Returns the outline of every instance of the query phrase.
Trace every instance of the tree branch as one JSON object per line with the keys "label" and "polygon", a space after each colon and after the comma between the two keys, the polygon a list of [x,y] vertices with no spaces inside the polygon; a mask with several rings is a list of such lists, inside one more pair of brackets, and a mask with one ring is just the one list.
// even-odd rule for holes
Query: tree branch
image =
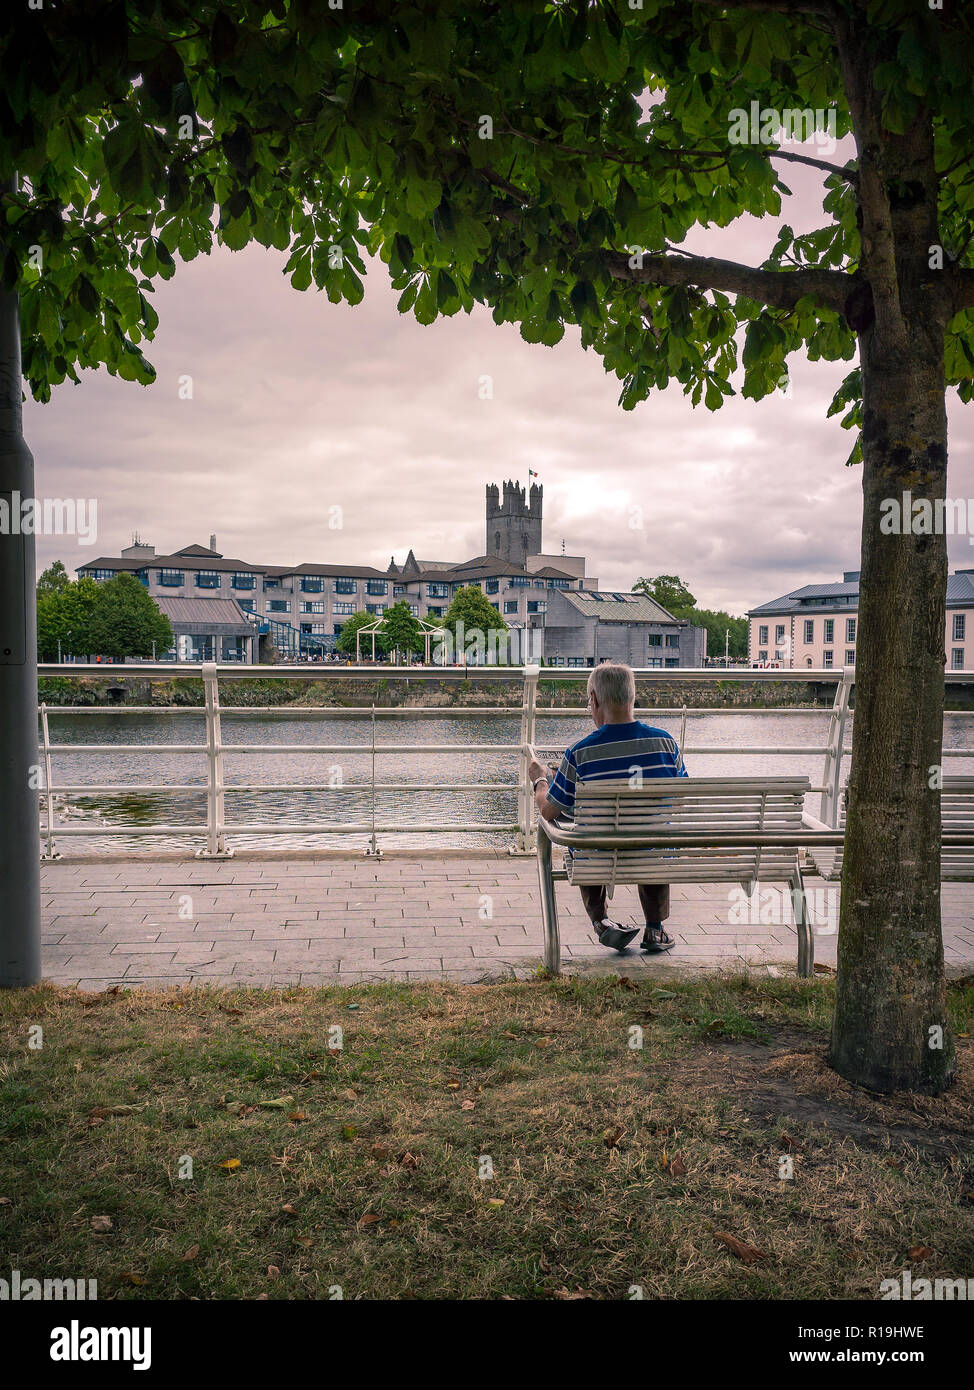
{"label": "tree branch", "polygon": [[661,286],[691,286],[725,291],[746,297],[768,306],[790,309],[804,296],[812,296],[820,306],[845,315],[847,303],[860,278],[837,270],[808,269],[791,272],[767,271],[723,259],[695,257],[683,259],[672,256],[648,254],[633,256],[611,251],[604,253],[606,266],[613,278],[633,283]]}

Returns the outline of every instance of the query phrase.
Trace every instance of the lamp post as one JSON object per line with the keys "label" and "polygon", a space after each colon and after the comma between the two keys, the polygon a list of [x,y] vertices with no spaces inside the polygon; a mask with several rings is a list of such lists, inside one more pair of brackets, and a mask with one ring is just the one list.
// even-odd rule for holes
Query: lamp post
{"label": "lamp post", "polygon": [[[33,458],[22,435],[21,350],[18,297],[0,289],[0,503],[5,504],[8,524],[0,538],[0,806],[4,835],[0,869],[0,987],[26,987],[40,982],[40,856],[39,811],[36,789],[38,741],[35,545],[33,534],[23,534],[19,522],[21,500],[35,498]],[[7,180],[5,192],[16,194],[17,176]]]}

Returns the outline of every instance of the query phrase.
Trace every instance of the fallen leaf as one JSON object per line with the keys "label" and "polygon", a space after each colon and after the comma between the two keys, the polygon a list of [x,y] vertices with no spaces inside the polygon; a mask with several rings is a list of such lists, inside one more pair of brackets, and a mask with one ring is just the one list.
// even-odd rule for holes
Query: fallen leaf
{"label": "fallen leaf", "polygon": [[564,1301],[576,1301],[593,1299],[594,1295],[591,1292],[582,1290],[570,1291],[566,1288],[562,1288],[553,1292],[552,1296],[556,1299]]}
{"label": "fallen leaf", "polygon": [[291,1216],[297,1216],[298,1214],[297,1209],[292,1204],[288,1203],[281,1206],[281,1213]]}
{"label": "fallen leaf", "polygon": [[193,1260],[198,1256],[200,1249],[199,1244],[194,1244],[186,1251],[182,1257],[182,1261],[189,1261]]}
{"label": "fallen leaf", "polygon": [[348,1125],[342,1127],[341,1133],[343,1138],[347,1140],[352,1140],[357,1136],[358,1130],[356,1126]]}
{"label": "fallen leaf", "polygon": [[280,1268],[274,1265],[269,1265],[266,1272],[269,1279],[276,1281],[280,1276]]}
{"label": "fallen leaf", "polygon": [[687,1171],[686,1165],[680,1153],[675,1153],[670,1161],[669,1170],[672,1177],[681,1177],[685,1175]]}
{"label": "fallen leaf", "polygon": [[835,974],[836,972],[834,968],[825,964],[816,962],[813,967],[815,972],[823,974]]}
{"label": "fallen leaf", "polygon": [[679,996],[674,992],[659,988],[657,988],[652,993],[654,998],[663,999],[669,999],[676,998]]}
{"label": "fallen leaf", "polygon": [[356,1222],[357,1226],[371,1225],[383,1221],[381,1215],[374,1213],[366,1213]]}
{"label": "fallen leaf", "polygon": [[377,1160],[382,1161],[391,1157],[392,1151],[388,1146],[380,1143],[376,1143],[371,1146],[370,1153]]}
{"label": "fallen leaf", "polygon": [[546,1037],[535,1039],[534,1046],[540,1048],[548,1048],[551,1044],[551,1039]]}
{"label": "fallen leaf", "polygon": [[8,1197],[4,1196],[0,1198],[0,1206],[8,1205],[12,1205],[12,1199]]}
{"label": "fallen leaf", "polygon": [[341,1093],[345,1098],[350,1100],[354,1100],[358,1099],[358,1092],[351,1088],[347,1088]]}
{"label": "fallen leaf", "polygon": [[230,1016],[242,1016],[244,1012],[243,1010],[235,1007],[221,1006],[220,1005],[221,1011]]}
{"label": "fallen leaf", "polygon": [[623,1127],[617,1126],[604,1130],[603,1137],[603,1141],[606,1147],[611,1149],[616,1147],[623,1136],[626,1132]]}
{"label": "fallen leaf", "polygon": [[496,1198],[492,1199],[488,1199],[488,1206],[494,1208],[502,1207],[505,1203],[506,1199],[501,1199]]}
{"label": "fallen leaf", "polygon": [[447,1082],[447,1089],[459,1089],[461,1084],[457,1082]]}
{"label": "fallen leaf", "polygon": [[617,976],[615,983],[616,987],[622,988],[627,990],[634,991],[638,988],[635,983],[629,976]]}
{"label": "fallen leaf", "polygon": [[308,1119],[307,1114],[302,1109],[291,1113],[288,1117],[291,1122],[299,1123]]}
{"label": "fallen leaf", "polygon": [[388,1228],[391,1230],[396,1230],[400,1229],[401,1223],[395,1219],[391,1219],[388,1223]]}
{"label": "fallen leaf", "polygon": [[269,1301],[269,1296],[266,1292],[262,1292],[256,1296],[256,1301]]}
{"label": "fallen leaf", "polygon": [[713,1020],[705,1027],[704,1032],[708,1034],[715,1033],[722,1031],[724,1027],[724,1018],[718,1018]]}
{"label": "fallen leaf", "polygon": [[269,1108],[282,1109],[294,1103],[294,1099],[293,1095],[287,1095],[279,1098],[258,1102],[262,1108]]}
{"label": "fallen leaf", "polygon": [[120,1276],[121,1280],[135,1286],[147,1286],[150,1282],[143,1277],[131,1271],[125,1271]]}
{"label": "fallen leaf", "polygon": [[110,1216],[104,1215],[97,1215],[92,1217],[90,1222],[91,1230],[96,1233],[105,1233],[113,1229],[113,1222]]}
{"label": "fallen leaf", "polygon": [[757,1247],[741,1241],[736,1237],[729,1233],[719,1231],[714,1233],[716,1239],[723,1244],[744,1263],[749,1265],[758,1261],[768,1258],[768,1254]]}
{"label": "fallen leaf", "polygon": [[460,1110],[467,1111],[475,1110],[475,1102],[468,1099],[466,1099],[461,1102]]}
{"label": "fallen leaf", "polygon": [[407,1151],[397,1159],[401,1167],[411,1170],[415,1170],[418,1166],[418,1160],[408,1151]]}
{"label": "fallen leaf", "polygon": [[908,1258],[914,1261],[924,1261],[930,1258],[934,1254],[933,1248],[925,1245],[915,1245],[908,1250]]}
{"label": "fallen leaf", "polygon": [[800,1147],[795,1139],[789,1135],[784,1133],[779,1136],[780,1145],[786,1152],[795,1151]]}
{"label": "fallen leaf", "polygon": [[220,1167],[229,1171],[238,1168],[240,1165],[240,1160],[236,1158],[232,1158],[221,1162]]}
{"label": "fallen leaf", "polygon": [[306,1236],[295,1236],[294,1238],[295,1242],[306,1248],[311,1248],[316,1244],[315,1240]]}

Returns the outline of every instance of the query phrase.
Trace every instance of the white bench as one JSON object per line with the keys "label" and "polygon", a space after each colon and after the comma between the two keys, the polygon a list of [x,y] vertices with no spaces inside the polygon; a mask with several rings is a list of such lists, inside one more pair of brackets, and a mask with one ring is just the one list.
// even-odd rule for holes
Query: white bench
{"label": "white bench", "polygon": [[[554,881],[563,879],[575,885],[606,884],[610,892],[618,884],[741,883],[749,894],[758,881],[786,882],[791,886],[798,938],[798,974],[808,976],[813,972],[813,944],[810,918],[799,864],[804,798],[810,787],[807,777],[726,778],[647,778],[638,789],[624,781],[577,783],[573,826],[539,820],[537,846],[545,945],[545,966],[552,975],[560,971],[560,947]],[[552,863],[552,844],[566,847],[565,869],[555,870]]]}
{"label": "white bench", "polygon": [[[974,831],[974,777],[957,775],[944,777],[941,792],[941,811],[942,833],[946,838],[952,834],[970,839],[970,832]],[[974,882],[974,843],[963,845],[951,844],[947,841],[941,848],[941,881]],[[810,840],[809,853],[816,870],[823,879],[834,882],[841,879],[843,860],[843,846],[822,846]],[[814,831],[825,831],[831,828],[817,818],[807,813],[803,818],[803,825]],[[848,789],[841,796],[839,830],[845,831]]]}

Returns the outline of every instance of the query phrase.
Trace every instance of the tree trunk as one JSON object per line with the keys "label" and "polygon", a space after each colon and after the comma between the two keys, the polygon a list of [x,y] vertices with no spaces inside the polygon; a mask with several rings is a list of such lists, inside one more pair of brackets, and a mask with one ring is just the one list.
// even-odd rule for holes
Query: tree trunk
{"label": "tree trunk", "polygon": [[863,264],[873,291],[858,324],[863,385],[863,516],[853,744],[838,946],[838,987],[829,1058],[840,1075],[881,1093],[901,1088],[938,1094],[954,1077],[955,1053],[948,1026],[940,912],[940,774],[943,716],[947,555],[945,534],[911,533],[912,515],[901,516],[900,533],[883,533],[881,504],[888,499],[943,500],[946,487],[947,431],[943,356],[948,309],[940,273],[930,269],[929,255],[938,238],[932,123],[925,116],[905,136],[891,137],[881,129],[868,58],[861,51],[849,76],[857,125]]}

